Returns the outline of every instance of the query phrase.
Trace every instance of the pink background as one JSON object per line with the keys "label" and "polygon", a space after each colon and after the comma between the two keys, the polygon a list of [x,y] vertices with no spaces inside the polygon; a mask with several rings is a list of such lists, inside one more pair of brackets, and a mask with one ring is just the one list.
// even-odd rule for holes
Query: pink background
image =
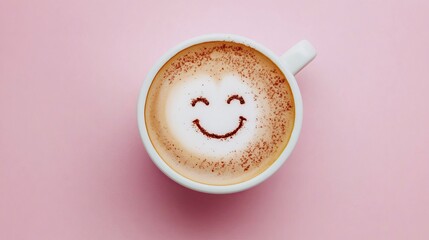
{"label": "pink background", "polygon": [[[429,1],[346,1],[338,0],[316,1],[261,1],[257,4],[246,1],[117,1],[24,1],[2,0],[0,4],[0,240],[39,239],[238,239],[429,239],[429,13]],[[140,86],[148,71],[161,55],[181,41],[198,35],[215,32],[234,33],[250,37],[280,54],[302,38],[308,38],[318,50],[318,57],[297,76],[304,100],[304,120],[302,134],[295,151],[279,172],[267,181],[253,189],[239,194],[218,196],[199,193],[181,187],[164,176],[150,161],[138,134],[136,119],[136,104]]]}

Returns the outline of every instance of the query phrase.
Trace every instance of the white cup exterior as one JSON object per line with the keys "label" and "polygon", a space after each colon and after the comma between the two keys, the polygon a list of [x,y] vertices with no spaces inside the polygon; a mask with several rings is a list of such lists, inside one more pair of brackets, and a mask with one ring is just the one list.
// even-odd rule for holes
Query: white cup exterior
{"label": "white cup exterior", "polygon": [[[303,40],[281,57],[275,54],[270,50],[254,41],[244,37],[230,34],[212,34],[197,37],[183,42],[166,53],[149,72],[143,84],[139,95],[137,113],[139,130],[144,145],[151,159],[160,170],[170,178],[181,185],[196,191],[215,194],[223,194],[239,192],[255,186],[267,179],[279,169],[290,155],[296,144],[302,127],[303,111],[303,104],[299,88],[294,75],[303,67],[315,57],[315,50],[307,41]],[[193,181],[181,175],[168,166],[157,152],[152,143],[149,137],[145,120],[145,107],[147,95],[152,82],[158,72],[165,63],[181,51],[191,46],[202,43],[213,41],[223,41],[239,43],[243,44],[255,49],[265,55],[276,64],[286,77],[293,95],[295,106],[295,115],[294,126],[289,141],[287,145],[277,160],[268,168],[263,172],[249,180],[240,183],[229,185],[209,185]],[[304,55],[300,56],[295,52],[301,53],[297,47],[298,44],[302,48],[308,48],[307,52],[303,51]]]}

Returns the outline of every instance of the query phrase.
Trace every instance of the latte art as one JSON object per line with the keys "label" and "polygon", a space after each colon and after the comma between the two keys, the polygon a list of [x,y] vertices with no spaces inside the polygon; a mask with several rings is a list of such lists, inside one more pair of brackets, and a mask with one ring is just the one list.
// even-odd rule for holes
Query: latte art
{"label": "latte art", "polygon": [[[230,76],[225,76],[220,80],[201,73],[194,78],[183,78],[180,82],[170,85],[170,93],[165,98],[165,105],[166,113],[165,123],[169,129],[169,133],[177,139],[183,139],[180,143],[183,148],[194,154],[199,154],[202,156],[214,158],[220,158],[228,154],[232,151],[245,147],[247,141],[253,137],[255,126],[257,109],[253,98],[252,89],[240,81],[238,77]],[[243,104],[238,100],[232,99],[231,97],[236,95],[249,100]],[[241,120],[240,116],[247,120]]]}
{"label": "latte art", "polygon": [[174,170],[183,176],[198,182],[214,185],[227,185],[239,183],[253,178],[268,168],[279,156],[287,144],[293,128],[295,113],[292,93],[284,75],[278,67],[265,56],[252,48],[241,44],[228,42],[210,42],[192,46],[183,50],[167,62],[160,70],[153,81],[146,100],[145,119],[150,139],[161,158]]}

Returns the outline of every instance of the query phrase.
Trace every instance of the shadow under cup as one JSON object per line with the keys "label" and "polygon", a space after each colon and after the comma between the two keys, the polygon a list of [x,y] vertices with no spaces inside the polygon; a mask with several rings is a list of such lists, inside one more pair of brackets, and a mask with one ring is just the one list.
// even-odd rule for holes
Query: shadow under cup
{"label": "shadow under cup", "polygon": [[176,52],[158,68],[148,87],[144,107],[144,120],[147,136],[154,151],[149,153],[156,164],[168,175],[177,174],[188,181],[213,187],[237,185],[248,182],[262,174],[274,164],[283,153],[293,133],[296,117],[295,98],[284,70],[264,53],[244,43],[229,41],[207,41],[202,43],[192,44]]}

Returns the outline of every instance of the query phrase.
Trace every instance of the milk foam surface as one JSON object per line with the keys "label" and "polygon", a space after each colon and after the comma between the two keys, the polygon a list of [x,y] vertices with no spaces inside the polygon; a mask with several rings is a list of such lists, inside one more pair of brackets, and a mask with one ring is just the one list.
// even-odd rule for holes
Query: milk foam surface
{"label": "milk foam surface", "polygon": [[150,87],[145,108],[145,118],[149,136],[158,153],[167,164],[180,174],[195,181],[215,185],[226,185],[238,183],[256,176],[270,166],[277,158],[288,142],[293,126],[295,113],[292,93],[285,77],[275,64],[256,50],[241,44],[226,42],[212,42],[193,46],[180,52],[161,68]]}
{"label": "milk foam surface", "polygon": [[[204,156],[212,158],[220,158],[235,150],[243,150],[253,138],[256,131],[256,118],[258,111],[254,99],[251,88],[241,81],[238,76],[225,76],[221,81],[214,79],[207,75],[200,75],[192,79],[187,79],[173,87],[166,98],[166,123],[172,134],[176,139],[183,139],[180,144],[188,151]],[[198,131],[193,121],[198,118],[200,125],[209,132],[219,135],[233,131],[239,124],[241,116],[245,118],[243,125],[236,134],[232,137],[224,139],[210,138]],[[227,105],[227,99],[233,93],[242,96],[246,103],[242,104],[236,100]],[[202,103],[198,103],[194,106],[191,105],[191,99],[203,96],[209,101],[209,106]]]}

